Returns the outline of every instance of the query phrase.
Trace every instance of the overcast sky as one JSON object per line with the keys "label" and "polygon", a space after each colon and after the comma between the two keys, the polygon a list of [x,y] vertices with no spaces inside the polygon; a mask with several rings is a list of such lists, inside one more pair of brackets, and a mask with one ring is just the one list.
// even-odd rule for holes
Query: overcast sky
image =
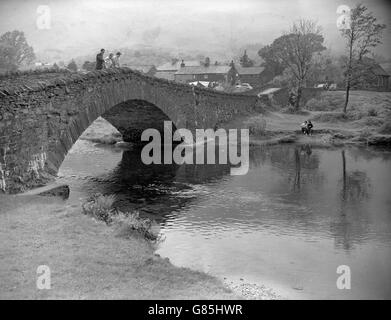
{"label": "overcast sky", "polygon": [[[56,0],[24,0],[0,0],[0,33],[15,29],[24,31],[29,42],[37,52],[48,50],[60,50],[65,59],[74,56],[84,55],[103,47],[110,50],[140,44],[164,47],[171,47],[179,51],[192,49],[214,51],[229,51],[235,47],[250,43],[269,44],[291,25],[293,21],[299,18],[310,18],[316,20],[322,26],[327,46],[339,53],[344,49],[344,43],[336,27],[337,7],[343,4],[353,7],[357,2],[356,0],[210,0]],[[375,13],[379,20],[391,27],[391,17],[390,6],[387,1],[375,0],[363,0],[369,9]],[[36,12],[39,5],[48,5],[51,13],[51,26],[49,30],[37,28],[37,20],[40,14]],[[390,57],[391,49],[390,27],[385,33],[384,43],[377,52]]]}

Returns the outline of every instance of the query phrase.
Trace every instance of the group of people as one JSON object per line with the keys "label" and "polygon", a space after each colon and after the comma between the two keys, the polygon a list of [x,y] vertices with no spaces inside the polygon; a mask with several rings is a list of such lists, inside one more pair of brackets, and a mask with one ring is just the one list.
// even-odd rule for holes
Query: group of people
{"label": "group of people", "polygon": [[96,59],[96,70],[100,70],[110,68],[119,68],[120,66],[120,60],[121,52],[117,52],[116,54],[110,53],[105,59],[104,57],[105,49],[101,49],[99,54],[97,54]]}
{"label": "group of people", "polygon": [[312,135],[312,131],[313,125],[310,120],[305,120],[301,125],[301,130],[303,134],[308,135]]}

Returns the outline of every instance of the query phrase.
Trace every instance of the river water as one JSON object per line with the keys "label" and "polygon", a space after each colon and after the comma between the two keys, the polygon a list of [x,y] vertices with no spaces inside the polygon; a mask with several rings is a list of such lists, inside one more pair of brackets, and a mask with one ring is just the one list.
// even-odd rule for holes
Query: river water
{"label": "river water", "polygon": [[[124,210],[139,210],[141,214],[155,219],[160,225],[165,240],[159,244],[157,251],[162,257],[168,257],[173,264],[207,272],[221,279],[268,286],[283,297],[341,299],[354,298],[391,298],[391,152],[355,148],[337,149],[323,149],[296,145],[258,146],[250,149],[250,168],[248,174],[243,176],[231,176],[229,165],[144,165],[140,160],[140,150],[122,150],[114,147],[100,146],[86,140],[79,140],[70,151],[60,169],[59,180],[71,184],[71,200],[84,198],[95,192],[117,195],[117,206]],[[351,289],[338,289],[336,283],[338,276],[337,267],[341,265],[349,266],[351,274]]]}

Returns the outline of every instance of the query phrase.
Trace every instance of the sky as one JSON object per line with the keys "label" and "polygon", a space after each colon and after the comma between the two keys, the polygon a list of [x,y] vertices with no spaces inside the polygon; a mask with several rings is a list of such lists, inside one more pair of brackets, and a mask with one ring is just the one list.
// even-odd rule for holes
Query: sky
{"label": "sky", "polygon": [[[322,27],[326,45],[338,54],[343,52],[345,44],[336,26],[337,14],[337,7],[341,5],[355,6],[359,0],[142,0],[0,0],[0,33],[16,29],[24,31],[28,41],[36,52],[45,52],[49,55],[65,59],[97,52],[102,47],[112,51],[125,47],[147,46],[172,48],[174,52],[188,51],[225,52],[229,54],[239,47],[253,43],[268,44],[288,29],[294,21],[300,18],[313,19]],[[362,1],[375,15],[380,21],[390,26],[384,34],[384,44],[377,49],[377,53],[387,57],[391,57],[391,7],[387,1],[377,0]],[[50,11],[50,24],[43,25],[41,21],[47,17],[47,7]]]}

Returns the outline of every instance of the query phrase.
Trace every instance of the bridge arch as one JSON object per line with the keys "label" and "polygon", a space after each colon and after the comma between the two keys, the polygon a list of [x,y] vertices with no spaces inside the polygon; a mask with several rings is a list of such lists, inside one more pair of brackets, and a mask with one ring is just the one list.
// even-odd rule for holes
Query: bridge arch
{"label": "bridge arch", "polygon": [[0,190],[7,192],[17,192],[43,184],[55,176],[68,151],[81,135],[98,116],[103,116],[123,134],[125,141],[136,141],[143,130],[147,127],[159,127],[159,121],[170,119],[177,128],[187,128],[193,131],[197,128],[214,128],[216,124],[229,120],[234,116],[259,110],[261,106],[257,97],[235,94],[226,94],[206,89],[197,88],[147,76],[126,68],[120,68],[92,72],[85,74],[56,72],[18,74],[3,81],[0,79],[0,172]]}

